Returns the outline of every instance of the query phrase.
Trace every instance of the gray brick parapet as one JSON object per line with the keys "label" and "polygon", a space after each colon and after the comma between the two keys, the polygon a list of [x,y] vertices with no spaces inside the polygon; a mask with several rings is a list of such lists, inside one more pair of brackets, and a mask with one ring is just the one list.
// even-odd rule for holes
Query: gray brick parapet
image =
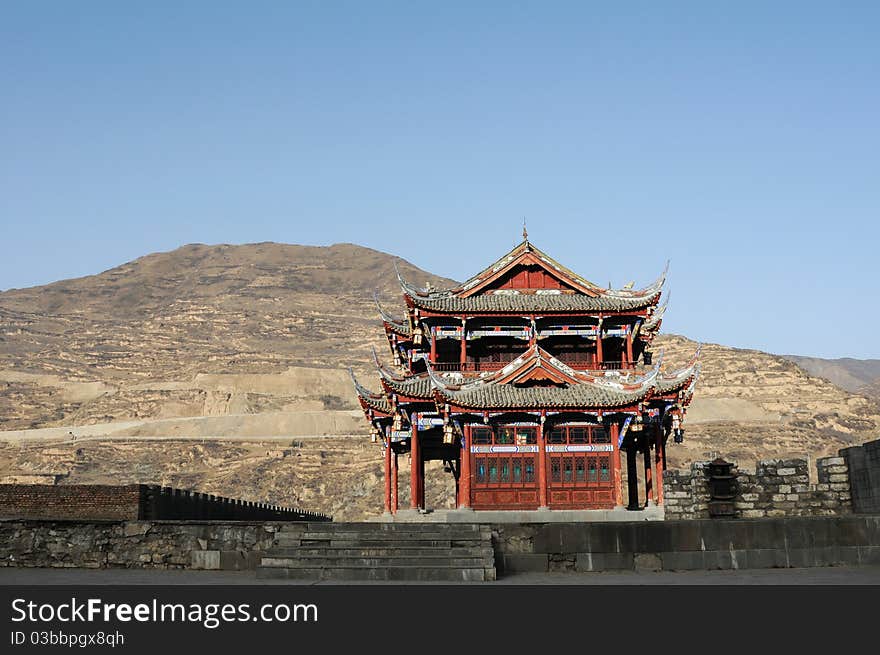
{"label": "gray brick parapet", "polygon": [[[847,461],[843,456],[821,458],[816,461],[817,483],[810,483],[809,465],[806,459],[770,459],[757,461],[754,471],[736,468],[737,480],[737,493],[733,504],[740,518],[772,518],[802,516],[829,516],[849,514],[853,510]],[[669,470],[664,473],[665,510],[667,520],[709,518],[709,487],[705,472],[706,462],[694,462],[689,470]]]}

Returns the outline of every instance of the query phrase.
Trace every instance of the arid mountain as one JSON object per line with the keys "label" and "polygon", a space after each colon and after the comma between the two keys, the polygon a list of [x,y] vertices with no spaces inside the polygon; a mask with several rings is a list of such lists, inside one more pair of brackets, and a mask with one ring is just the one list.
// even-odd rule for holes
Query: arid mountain
{"label": "arid mountain", "polygon": [[[371,444],[345,368],[352,365],[376,389],[369,350],[372,344],[384,355],[387,348],[372,298],[375,289],[392,312],[402,308],[391,255],[348,244],[316,248],[267,243],[239,246],[190,245],[168,253],[150,255],[94,276],[0,294],[0,479],[162,483],[255,500],[303,506],[347,519],[363,518],[381,507],[381,450]],[[677,466],[718,453],[749,468],[757,458],[793,455],[816,457],[880,436],[880,409],[875,402],[812,375],[784,357],[710,344],[703,347],[703,370],[688,417],[685,443],[669,448],[670,465]],[[667,367],[686,362],[697,344],[677,335],[659,338]],[[429,471],[428,497],[437,507],[449,502],[452,481],[438,469]],[[453,284],[397,259],[407,279],[441,287]]]}
{"label": "arid mountain", "polygon": [[[668,450],[673,465],[678,466],[695,459],[704,459],[716,453],[751,467],[755,459],[793,455],[819,457],[836,453],[840,448],[880,437],[880,406],[872,399],[847,392],[824,379],[814,377],[786,358],[753,350],[736,349],[713,344],[704,344],[702,352],[703,369],[688,416],[685,442]],[[661,336],[657,341],[674,360],[680,361],[695,344],[679,336]]]}
{"label": "arid mountain", "polygon": [[848,391],[867,395],[880,400],[880,360],[874,359],[859,360],[851,358],[825,359],[792,355],[786,355],[786,357],[814,376],[826,379],[838,386]]}
{"label": "arid mountain", "polygon": [[[151,254],[98,275],[0,294],[0,430],[138,419],[244,413],[290,409],[352,409],[356,406],[306,382],[298,386],[282,379],[275,385],[264,376],[283,373],[292,367],[341,368],[366,364],[370,345],[382,346],[382,333],[376,329],[375,290],[392,307],[401,304],[393,263],[397,259],[402,273],[412,280],[442,286],[451,283],[386,254],[350,244],[317,247],[265,243],[236,246],[189,245],[167,253]],[[254,374],[262,377],[255,381],[228,377]]]}

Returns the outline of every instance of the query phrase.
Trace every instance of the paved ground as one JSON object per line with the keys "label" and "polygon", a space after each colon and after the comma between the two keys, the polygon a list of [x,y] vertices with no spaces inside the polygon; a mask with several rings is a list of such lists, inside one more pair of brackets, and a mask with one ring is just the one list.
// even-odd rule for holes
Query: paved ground
{"label": "paved ground", "polygon": [[[619,573],[531,573],[506,576],[494,583],[475,583],[471,584],[524,585],[739,585],[880,585],[880,567],[840,567],[789,569],[764,569],[729,571],[695,571],[644,573],[627,572]],[[115,585],[119,584],[158,585],[321,584],[377,584],[373,583],[323,583],[277,580],[257,580],[253,572],[195,571],[179,570],[148,570],[32,569],[0,568],[0,585]]]}

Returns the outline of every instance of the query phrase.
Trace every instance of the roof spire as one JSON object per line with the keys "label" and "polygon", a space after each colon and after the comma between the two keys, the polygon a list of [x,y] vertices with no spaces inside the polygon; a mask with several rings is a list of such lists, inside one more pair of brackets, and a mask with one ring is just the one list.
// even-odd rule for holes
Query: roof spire
{"label": "roof spire", "polygon": [[528,233],[526,227],[526,219],[527,218],[523,217],[523,229],[522,233],[524,242],[528,242]]}

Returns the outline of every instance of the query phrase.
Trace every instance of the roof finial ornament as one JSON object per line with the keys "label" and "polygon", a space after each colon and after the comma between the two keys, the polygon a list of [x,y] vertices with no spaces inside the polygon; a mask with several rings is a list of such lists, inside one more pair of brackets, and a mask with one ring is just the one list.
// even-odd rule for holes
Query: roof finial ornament
{"label": "roof finial ornament", "polygon": [[528,242],[528,233],[526,227],[526,219],[527,218],[523,217],[523,229],[522,233],[524,242]]}

